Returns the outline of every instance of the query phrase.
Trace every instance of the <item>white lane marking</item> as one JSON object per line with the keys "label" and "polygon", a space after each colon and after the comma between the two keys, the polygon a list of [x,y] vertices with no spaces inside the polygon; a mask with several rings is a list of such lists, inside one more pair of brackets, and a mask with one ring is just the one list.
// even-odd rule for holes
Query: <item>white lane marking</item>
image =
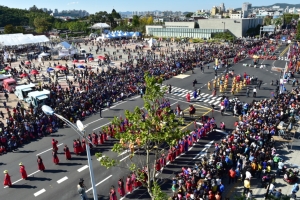
{"label": "white lane marking", "polygon": [[107,125],[111,123],[109,122],[105,124],[98,127],[92,130],[94,131],[98,129],[102,128],[102,127]]}
{"label": "white lane marking", "polygon": [[[38,170],[28,175],[28,177],[29,177],[39,172],[41,170]],[[13,186],[14,184],[19,182],[24,179],[20,179],[12,183]],[[5,188],[9,187],[7,186],[3,187]]]}
{"label": "white lane marking", "polygon": [[118,157],[123,155],[129,152],[128,148],[127,150],[126,150],[118,155]]}
{"label": "white lane marking", "polygon": [[[91,124],[99,121],[103,119],[104,118],[99,118],[101,119],[98,119],[89,123],[88,123],[84,126],[87,126]],[[103,111],[102,109],[102,112],[106,110],[108,109],[104,109]]]}
{"label": "white lane marking", "polygon": [[90,167],[87,165],[86,165],[82,167],[77,170],[79,172],[80,172]]}
{"label": "white lane marking", "polygon": [[68,177],[66,176],[57,181],[58,185],[59,184],[68,179]]}
{"label": "white lane marking", "polygon": [[[49,149],[44,151],[36,155],[37,156],[42,154],[48,151],[50,151],[54,149],[52,148]],[[62,143],[58,145],[56,146],[60,146],[64,144]]]}
{"label": "white lane marking", "polygon": [[[99,185],[111,177],[113,176],[111,175],[101,181],[94,186],[97,186]],[[93,189],[91,188],[93,187],[89,188],[89,189],[85,191],[88,192]]]}
{"label": "white lane marking", "polygon": [[211,99],[207,99],[202,102],[207,102]]}
{"label": "white lane marking", "polygon": [[129,157],[131,155],[129,155],[125,157],[120,160],[120,162],[121,162]]}
{"label": "white lane marking", "polygon": [[44,189],[39,190],[38,192],[34,193],[35,198],[36,197],[45,192],[47,191],[43,188]]}

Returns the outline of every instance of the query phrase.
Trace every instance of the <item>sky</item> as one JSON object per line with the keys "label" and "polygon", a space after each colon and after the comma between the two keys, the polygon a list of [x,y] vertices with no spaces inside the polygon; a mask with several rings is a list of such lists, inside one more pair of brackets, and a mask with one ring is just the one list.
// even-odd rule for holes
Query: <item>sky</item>
{"label": "sky", "polygon": [[[197,10],[204,9],[211,9],[211,7],[215,5],[218,6],[223,2],[219,0],[211,0],[207,1],[203,0],[153,0],[149,1],[143,0],[130,0],[126,1],[122,0],[83,0],[85,1],[77,0],[73,1],[67,0],[29,0],[31,1],[23,0],[1,0],[0,5],[1,5],[13,8],[19,8],[23,9],[28,8],[35,5],[39,8],[55,9],[62,10],[73,10],[71,9],[80,10],[80,9],[85,10],[91,14],[100,11],[105,11],[110,12],[114,8],[117,12],[134,11],[149,11],[158,10],[163,11],[167,10],[176,11],[183,11],[181,12],[189,11],[193,12]],[[248,2],[246,1],[226,0],[228,1],[223,1],[226,9],[230,8],[234,8],[241,7],[243,2]],[[259,6],[270,5],[274,4],[275,0],[263,0],[265,1],[257,0],[247,1],[252,3],[252,6]],[[299,3],[299,0],[290,0],[284,3],[295,4]]]}

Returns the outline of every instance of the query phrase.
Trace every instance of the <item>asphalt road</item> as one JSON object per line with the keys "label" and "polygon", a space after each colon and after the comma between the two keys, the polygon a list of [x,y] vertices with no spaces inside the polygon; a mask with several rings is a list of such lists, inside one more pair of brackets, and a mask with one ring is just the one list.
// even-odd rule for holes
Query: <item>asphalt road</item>
{"label": "asphalt road", "polygon": [[[6,154],[1,156],[1,171],[8,169],[13,183],[13,188],[1,188],[0,193],[1,199],[9,199],[13,200],[22,199],[26,200],[39,199],[53,199],[60,200],[79,199],[76,188],[79,179],[84,178],[88,191],[88,196],[92,198],[90,179],[87,164],[86,155],[75,156],[73,153],[70,161],[65,161],[62,149],[66,143],[72,151],[72,140],[78,138],[77,134],[69,128],[65,128],[58,131],[50,136],[26,145],[15,152]],[[182,78],[173,78],[164,82],[164,84],[171,84],[174,91],[179,91],[167,95],[174,109],[176,104],[180,104],[183,110],[189,107],[189,103],[185,99],[186,92],[193,90],[192,81],[197,78],[198,83],[195,88],[201,88],[202,96],[207,97],[200,100],[195,100],[191,103],[195,105],[200,115],[214,115],[218,124],[223,120],[229,129],[233,128],[233,122],[237,119],[230,113],[225,113],[225,117],[220,115],[218,107],[218,98],[212,98],[210,92],[205,84],[214,78],[214,71],[211,67],[208,71],[206,68],[203,75],[199,69],[194,70],[195,74],[187,72],[188,77]],[[92,156],[96,152],[102,152],[106,155],[115,158],[120,161],[120,166],[109,169],[100,166],[94,155],[93,158],[93,167],[98,196],[104,199],[108,199],[109,186],[114,185],[117,189],[117,182],[120,177],[125,177],[128,173],[127,167],[130,163],[127,152],[119,156],[109,150],[115,141],[111,140],[92,150]],[[107,125],[114,116],[118,117],[123,115],[125,109],[133,110],[136,106],[143,107],[143,101],[138,95],[126,101],[116,103],[111,109],[102,111],[103,118],[100,119],[98,114],[87,118],[83,123],[87,126],[86,131],[91,134],[93,130],[98,131],[103,126]],[[244,72],[262,79],[264,83],[258,93],[257,99],[266,98],[270,98],[270,93],[275,87],[270,85],[271,80],[275,80],[279,78],[280,73],[271,71],[272,61],[260,61],[267,66],[262,69],[250,67],[244,67],[242,63],[251,63],[251,59],[247,59],[233,66],[235,73],[243,75]],[[205,139],[193,147],[189,152],[177,159],[175,163],[166,167],[160,177],[164,180],[175,172],[184,165],[193,164],[193,159],[197,155],[212,141],[217,141],[221,139],[222,134],[218,132],[211,134]],[[51,147],[51,138],[57,139],[59,143],[59,154],[60,164],[56,165],[52,162]],[[19,172],[19,162],[23,162],[29,176],[28,180],[20,180],[21,176]],[[46,168],[45,172],[37,171],[36,157],[38,154],[42,157]],[[142,189],[126,197],[131,199],[146,198],[145,193]],[[243,101],[250,102],[253,98],[246,98],[245,90],[236,95]],[[183,129],[193,129],[192,119],[187,118]],[[216,109],[212,114],[210,106],[211,102],[216,105]],[[219,69],[218,75],[222,76],[223,69]],[[163,189],[171,189],[168,186],[163,184]],[[208,153],[212,151],[212,145],[207,150]],[[168,185],[168,180],[163,182]]]}

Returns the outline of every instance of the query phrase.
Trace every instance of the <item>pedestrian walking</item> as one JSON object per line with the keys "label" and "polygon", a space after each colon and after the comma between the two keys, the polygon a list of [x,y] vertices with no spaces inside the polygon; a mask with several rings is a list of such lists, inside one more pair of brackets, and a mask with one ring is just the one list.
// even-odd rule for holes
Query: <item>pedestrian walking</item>
{"label": "pedestrian walking", "polygon": [[19,164],[20,168],[20,172],[22,177],[22,179],[26,180],[27,178],[27,173],[25,169],[25,167],[21,161]]}
{"label": "pedestrian walking", "polygon": [[100,104],[99,108],[100,118],[102,118],[102,108]]}
{"label": "pedestrian walking", "polygon": [[66,144],[64,148],[65,156],[66,160],[70,160],[71,158],[71,154],[69,149],[67,145]]}
{"label": "pedestrian walking", "polygon": [[6,102],[8,102],[8,100],[9,96],[7,92],[6,91],[4,95],[6,99]]}
{"label": "pedestrian walking", "polygon": [[56,149],[53,149],[52,153],[53,159],[53,163],[56,165],[60,164],[59,163],[59,158],[58,158]]}
{"label": "pedestrian walking", "polygon": [[45,170],[45,166],[44,165],[41,157],[39,155],[37,159],[38,166],[38,170],[43,171]]}
{"label": "pedestrian walking", "polygon": [[86,188],[84,184],[84,180],[81,178],[79,181],[79,182],[77,186],[77,191],[81,198],[81,200],[88,200],[88,198],[86,194]]}
{"label": "pedestrian walking", "polygon": [[3,174],[4,173],[5,174],[4,179],[3,185],[6,186],[11,187],[12,185],[10,175],[8,174],[8,170],[4,170]]}

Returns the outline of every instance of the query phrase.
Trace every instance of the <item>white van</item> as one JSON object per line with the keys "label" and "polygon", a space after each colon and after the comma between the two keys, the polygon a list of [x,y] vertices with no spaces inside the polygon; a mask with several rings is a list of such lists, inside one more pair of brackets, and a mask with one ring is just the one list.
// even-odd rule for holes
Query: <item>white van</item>
{"label": "white van", "polygon": [[0,74],[0,85],[3,85],[3,80],[6,79],[10,78],[13,76],[10,74]]}

